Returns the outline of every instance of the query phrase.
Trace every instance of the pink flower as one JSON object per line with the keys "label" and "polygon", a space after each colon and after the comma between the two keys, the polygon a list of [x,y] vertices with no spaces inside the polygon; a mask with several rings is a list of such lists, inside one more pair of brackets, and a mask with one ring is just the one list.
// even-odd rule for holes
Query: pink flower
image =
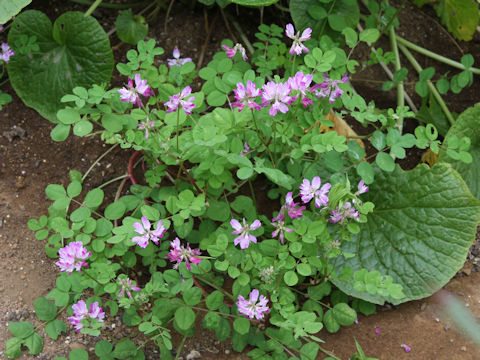
{"label": "pink flower", "polygon": [[249,146],[247,142],[244,142],[244,149],[240,152],[239,156],[245,156],[252,151]]}
{"label": "pink flower", "polygon": [[320,98],[324,98],[328,97],[330,103],[334,103],[336,98],[340,97],[343,93],[343,90],[338,87],[338,83],[345,83],[349,82],[348,77],[345,73],[341,80],[335,80],[329,79],[326,73],[324,73],[324,83],[314,85],[309,91],[315,91],[316,97]]}
{"label": "pink flower", "polygon": [[369,191],[369,187],[365,185],[364,180],[361,180],[358,184],[358,190],[355,194],[355,195],[359,195],[365,193]]}
{"label": "pink flower", "polygon": [[179,106],[181,106],[186,114],[188,115],[192,113],[192,111],[195,107],[193,102],[196,98],[193,96],[186,100],[185,100],[191,93],[191,86],[186,86],[180,93],[169,97],[169,101],[164,104],[168,107],[166,112],[168,113],[177,111]]}
{"label": "pink flower", "polygon": [[91,303],[88,310],[86,304],[82,299],[74,305],[72,305],[73,312],[74,310],[73,316],[67,318],[70,322],[75,328],[78,333],[84,326],[81,322],[84,319],[96,319],[100,322],[104,322],[105,313],[103,311],[99,306],[98,302]]}
{"label": "pink flower", "polygon": [[234,243],[235,246],[239,244],[241,249],[245,249],[249,247],[250,242],[257,243],[257,240],[255,236],[250,234],[250,231],[256,230],[261,226],[261,222],[258,220],[254,220],[252,224],[250,225],[247,224],[245,218],[243,218],[243,226],[235,219],[230,220],[230,224],[234,230],[231,234],[241,234],[235,238]]}
{"label": "pink flower", "polygon": [[225,45],[222,45],[222,47],[226,50],[226,54],[231,60],[236,54],[238,50],[241,54],[244,61],[247,61],[248,59],[245,48],[240,44],[238,43],[232,48],[231,48]]}
{"label": "pink flower", "polygon": [[[284,220],[280,218],[279,220],[280,215],[275,219],[278,219],[277,222],[272,222],[272,225],[277,228],[272,232],[272,238],[278,236],[276,235],[280,235],[279,237],[282,245],[283,245],[284,237],[284,232],[292,232],[295,230],[285,227]],[[283,215],[280,216],[283,217]]]}
{"label": "pink flower", "polygon": [[63,248],[59,249],[59,261],[56,262],[56,265],[60,267],[60,272],[67,272],[70,274],[75,270],[80,272],[82,267],[88,267],[88,263],[84,260],[91,256],[91,252],[87,251],[87,249],[83,247],[83,243],[79,241],[77,242],[72,242]]}
{"label": "pink flower", "polygon": [[346,202],[341,208],[336,208],[335,210],[331,211],[330,216],[331,214],[329,221],[332,223],[336,223],[340,222],[341,226],[347,218],[349,218],[356,219],[360,217],[360,215],[356,209],[354,208],[350,202]]}
{"label": "pink flower", "polygon": [[200,249],[191,249],[187,242],[187,248],[180,244],[180,241],[177,236],[170,244],[172,250],[165,257],[170,259],[171,262],[176,262],[173,269],[177,269],[181,262],[185,261],[187,269],[191,270],[191,262],[197,265],[203,260],[200,258],[196,256],[201,254]]}
{"label": "pink flower", "polygon": [[328,197],[328,193],[331,187],[330,183],[324,184],[320,189],[321,183],[320,177],[317,176],[312,179],[311,185],[309,179],[304,179],[302,184],[300,186],[300,192],[301,198],[304,203],[308,203],[312,198],[315,198],[315,206],[320,209],[321,205],[327,206],[329,198]]}
{"label": "pink flower", "polygon": [[301,95],[301,99],[304,107],[306,107],[309,105],[313,105],[313,101],[307,97],[307,91],[313,91],[309,88],[314,76],[310,74],[303,74],[303,72],[297,72],[294,77],[288,78],[288,83],[291,89],[299,91]]}
{"label": "pink flower", "polygon": [[297,208],[298,204],[293,201],[292,192],[288,192],[286,196],[284,205],[281,208],[278,216],[272,219],[272,221],[274,221],[283,220],[285,216],[285,212],[287,212],[289,216],[293,219],[302,217],[303,216],[303,212],[306,208],[307,207],[303,206]]}
{"label": "pink flower", "polygon": [[290,104],[296,100],[296,97],[289,96],[291,91],[290,87],[288,83],[277,83],[270,81],[262,87],[263,91],[262,96],[263,106],[269,106],[273,101],[273,103],[269,111],[270,116],[275,116],[278,111],[285,113],[289,110],[287,104]]}
{"label": "pink flower", "polygon": [[141,236],[136,236],[132,238],[132,242],[137,244],[142,248],[146,248],[150,239],[153,242],[158,245],[159,238],[163,237],[166,230],[162,225],[162,220],[158,221],[156,225],[156,229],[151,230],[151,224],[149,220],[144,216],[141,217],[141,223],[136,221],[133,225],[136,233]]}
{"label": "pink flower", "polygon": [[123,87],[122,89],[117,90],[121,96],[121,100],[129,103],[136,104],[139,108],[142,105],[139,94],[143,96],[148,97],[154,94],[150,87],[147,85],[147,81],[141,79],[140,74],[136,73],[134,78],[135,80],[135,88],[133,85],[133,80],[129,77],[127,87]]}
{"label": "pink flower", "polygon": [[380,334],[380,327],[375,327],[375,332],[377,335]]}
{"label": "pink flower", "polygon": [[259,292],[257,289],[253,289],[249,295],[249,300],[244,299],[243,296],[239,295],[236,304],[238,308],[238,312],[245,315],[245,317],[249,317],[251,319],[255,318],[258,320],[264,319],[264,313],[268,313],[269,311],[267,304],[269,300],[261,294],[259,298]]}
{"label": "pink flower", "polygon": [[289,51],[292,56],[293,54],[300,55],[302,52],[309,53],[309,50],[301,43],[308,40],[311,38],[312,29],[308,28],[304,30],[300,37],[300,32],[295,33],[294,28],[292,24],[286,24],[286,36],[293,40],[293,43]]}
{"label": "pink flower", "polygon": [[155,122],[150,120],[148,117],[144,120],[146,121],[140,122],[137,126],[137,128],[140,130],[145,130],[145,139],[148,139],[149,135],[149,129],[155,127]]}
{"label": "pink flower", "polygon": [[168,67],[177,66],[181,66],[185,64],[185,63],[192,62],[192,59],[190,58],[180,58],[180,52],[178,48],[176,46],[173,51],[173,55],[174,59],[167,59],[167,61]]}
{"label": "pink flower", "polygon": [[141,291],[141,288],[140,288],[132,283],[132,280],[127,277],[126,278],[124,274],[123,277],[118,277],[118,281],[122,288],[121,289],[117,298],[120,298],[126,293],[130,300],[134,300],[132,296],[131,291],[135,291],[136,292]]}
{"label": "pink flower", "polygon": [[15,55],[14,51],[10,49],[9,45],[6,43],[2,43],[1,46],[2,53],[0,55],[0,60],[2,60],[6,62],[4,63],[9,63],[10,57],[14,56]]}
{"label": "pink flower", "polygon": [[411,350],[411,349],[408,345],[404,344],[401,344],[401,347],[404,348],[405,352],[409,353]]}
{"label": "pink flower", "polygon": [[246,104],[252,110],[257,109],[255,110],[260,110],[261,106],[255,102],[256,97],[261,96],[261,90],[256,88],[256,84],[249,80],[248,79],[246,88],[241,82],[237,83],[237,89],[234,89],[235,97],[237,101],[231,104],[234,107],[238,107],[241,112]]}

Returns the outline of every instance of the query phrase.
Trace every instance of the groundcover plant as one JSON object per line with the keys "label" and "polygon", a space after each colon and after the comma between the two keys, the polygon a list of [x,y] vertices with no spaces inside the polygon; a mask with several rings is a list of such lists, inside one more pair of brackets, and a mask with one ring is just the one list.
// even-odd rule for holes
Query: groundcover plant
{"label": "groundcover plant", "polygon": [[[438,153],[440,144],[435,126],[419,126],[413,134],[402,134],[397,121],[413,114],[403,105],[382,114],[349,87],[349,76],[358,64],[333,42],[312,40],[310,28],[295,29],[291,23],[285,27],[260,25],[253,53],[227,39],[209,64],[197,71],[204,82],[200,90],[191,88],[197,70],[184,48],[176,49],[167,64],[158,64],[154,57],[163,53],[154,40],[138,42],[137,50],[127,52],[128,63],[116,65],[126,81],[122,88],[107,89],[99,84],[89,88],[77,87],[60,99],[66,106],[55,114],[57,123],[51,134],[53,141],[64,141],[72,131],[75,136],[100,136],[109,145],[133,150],[126,175],[111,181],[122,181],[112,201],[105,204],[104,184],[81,197],[85,175],[73,170],[67,188],[53,183],[46,188],[46,196],[53,201],[47,215],[28,221],[38,240],[47,239],[46,253],[57,260],[59,274],[55,290],[35,301],[35,312],[54,340],[69,326],[82,333],[98,337],[105,323],[118,313],[125,325],[135,327],[150,341],[157,343],[162,359],[172,358],[172,330],[186,337],[194,335],[196,319],[201,319],[203,328],[213,330],[220,341],[230,338],[236,352],[250,346],[249,356],[254,359],[316,359],[320,351],[333,360],[338,358],[323,348],[316,334],[324,327],[332,333],[355,322],[358,312],[369,314],[386,301],[396,304],[429,295],[447,282],[462,265],[480,218],[480,206],[459,174],[449,165],[441,162],[432,168],[422,165],[407,173],[395,165],[394,159],[406,157],[405,149],[417,146]],[[25,346],[31,355],[40,353],[44,341],[29,321],[9,324],[13,337],[6,342],[6,357],[19,357]],[[145,359],[141,344],[125,339],[113,344],[102,339],[94,348],[99,359]],[[348,31],[345,35],[352,49],[360,42],[375,42],[381,33],[369,28],[354,37]],[[346,116],[376,129],[368,136],[357,136],[338,115]],[[451,153],[468,162],[468,145],[457,138],[457,147],[452,145]],[[89,358],[84,350],[73,350],[70,360]],[[67,325],[56,317],[64,310],[69,314]],[[138,162],[144,163],[143,179],[138,178]],[[367,140],[377,151],[366,155]],[[366,359],[359,345],[356,358]],[[129,194],[122,195],[129,181]]]}

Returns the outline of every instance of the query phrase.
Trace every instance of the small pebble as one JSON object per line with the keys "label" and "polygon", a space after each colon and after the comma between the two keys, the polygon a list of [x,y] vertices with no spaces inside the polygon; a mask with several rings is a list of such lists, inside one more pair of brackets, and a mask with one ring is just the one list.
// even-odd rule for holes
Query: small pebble
{"label": "small pebble", "polygon": [[467,350],[466,346],[462,346],[461,348],[461,352],[462,351],[466,352]]}
{"label": "small pebble", "polygon": [[448,325],[447,324],[444,328],[445,331],[449,331],[450,330],[450,326]]}

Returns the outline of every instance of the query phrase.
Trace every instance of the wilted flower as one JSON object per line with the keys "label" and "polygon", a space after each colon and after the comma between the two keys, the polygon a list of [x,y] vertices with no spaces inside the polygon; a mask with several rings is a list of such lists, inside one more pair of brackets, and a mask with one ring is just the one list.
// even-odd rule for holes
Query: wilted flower
{"label": "wilted flower", "polygon": [[168,113],[177,111],[179,106],[181,106],[187,115],[192,113],[192,110],[196,107],[193,103],[195,97],[193,96],[186,100],[185,100],[191,93],[191,86],[186,86],[180,93],[169,97],[169,101],[164,104],[168,107],[166,112]]}
{"label": "wilted flower", "polygon": [[333,223],[338,223],[339,221],[341,225],[346,220],[344,219],[350,218],[354,219],[360,217],[360,215],[350,202],[346,202],[341,208],[338,208],[332,211],[331,210],[330,216],[331,214],[329,221]]}
{"label": "wilted flower", "polygon": [[154,94],[150,87],[147,85],[147,81],[141,79],[140,74],[136,73],[134,77],[135,81],[135,88],[133,85],[133,80],[129,77],[127,87],[123,87],[122,89],[117,90],[121,96],[121,100],[129,103],[136,104],[139,108],[142,105],[139,94],[143,96],[148,97]]}
{"label": "wilted flower", "polygon": [[293,201],[292,192],[288,192],[285,199],[285,203],[282,206],[277,217],[273,218],[272,221],[284,220],[285,216],[285,212],[286,214],[287,212],[291,219],[299,218],[303,216],[303,211],[307,208],[304,206],[297,207],[299,204]]}
{"label": "wilted flower", "polygon": [[293,43],[289,51],[292,56],[293,54],[300,55],[302,52],[309,53],[309,49],[304,46],[302,42],[311,39],[312,28],[308,28],[303,31],[301,37],[299,32],[296,33],[292,24],[286,24],[286,36],[293,40]]}
{"label": "wilted flower", "polygon": [[256,97],[261,96],[261,90],[256,88],[256,84],[249,80],[248,79],[246,88],[241,82],[237,83],[237,89],[232,89],[235,94],[236,102],[232,103],[232,107],[238,107],[240,112],[244,107],[246,104],[252,110],[257,109],[255,110],[260,110],[261,106],[255,102]]}
{"label": "wilted flower", "polygon": [[120,277],[117,279],[120,285],[121,285],[121,289],[119,293],[118,298],[120,298],[126,293],[130,300],[134,300],[133,299],[131,292],[132,291],[138,292],[142,289],[132,283],[132,280],[127,277],[123,276],[124,277]]}
{"label": "wilted flower", "polygon": [[320,189],[321,183],[320,177],[317,176],[312,179],[311,185],[309,179],[304,179],[300,187],[300,192],[301,198],[304,203],[308,203],[312,198],[315,198],[315,205],[318,209],[322,205],[326,206],[328,203],[328,193],[331,187],[330,183],[324,184]]}
{"label": "wilted flower", "polygon": [[6,62],[4,63],[9,63],[10,57],[14,56],[15,55],[14,51],[10,49],[9,45],[6,43],[2,43],[1,46],[2,53],[0,55],[0,60],[2,60]]}
{"label": "wilted flower", "polygon": [[105,314],[101,308],[98,302],[91,303],[88,310],[86,304],[82,299],[74,305],[72,305],[73,312],[74,310],[73,316],[67,318],[74,327],[78,333],[83,327],[81,320],[88,318],[91,319],[97,319],[99,323],[104,321]]}
{"label": "wilted flower", "polygon": [[254,220],[252,224],[250,225],[247,224],[245,218],[243,218],[243,226],[235,219],[230,220],[230,224],[234,230],[231,234],[241,234],[235,238],[234,243],[235,246],[239,244],[241,249],[245,249],[249,247],[250,242],[257,243],[257,238],[249,232],[255,230],[261,226],[261,222],[258,220]]}
{"label": "wilted flower", "polygon": [[252,151],[249,146],[247,142],[244,142],[244,149],[240,152],[239,156],[244,156],[251,152]]}
{"label": "wilted flower", "polygon": [[173,269],[177,269],[181,262],[185,261],[187,269],[191,271],[191,263],[198,264],[203,260],[196,256],[201,255],[200,249],[191,249],[188,243],[186,248],[180,244],[180,241],[177,236],[170,244],[172,248],[170,252],[166,256],[172,262],[176,262]]}
{"label": "wilted flower", "polygon": [[301,100],[305,108],[309,105],[313,105],[313,101],[307,97],[307,91],[313,91],[310,89],[310,85],[314,77],[310,74],[304,74],[300,71],[295,74],[295,76],[288,79],[288,83],[291,89],[299,91],[301,95]]}
{"label": "wilted flower", "polygon": [[247,61],[248,59],[245,48],[240,44],[238,43],[232,48],[222,44],[222,46],[226,51],[226,55],[231,59],[233,59],[238,50],[240,52],[244,61]]}
{"label": "wilted flower", "polygon": [[411,349],[408,345],[404,344],[401,344],[401,346],[407,353],[411,351]]}
{"label": "wilted flower", "polygon": [[259,272],[259,276],[262,281],[267,284],[273,283],[275,271],[273,265],[263,269]]}
{"label": "wilted flower", "polygon": [[173,51],[173,55],[174,59],[167,59],[167,61],[168,67],[177,66],[181,66],[185,64],[185,63],[192,62],[192,59],[190,58],[180,58],[180,52],[178,48],[176,46]]}
{"label": "wilted flower", "polygon": [[277,222],[273,222],[272,225],[276,228],[272,233],[272,238],[277,236],[278,234],[280,239],[282,246],[283,244],[284,236],[284,232],[292,232],[295,230],[285,227],[284,220],[282,219],[278,219]]}
{"label": "wilted flower", "polygon": [[296,100],[296,97],[289,96],[291,91],[290,87],[288,83],[277,83],[270,81],[261,88],[263,89],[262,96],[263,106],[267,106],[273,103],[269,111],[270,116],[275,116],[278,111],[285,113],[289,110],[287,104],[290,104]]}
{"label": "wilted flower", "polygon": [[345,83],[349,82],[348,77],[345,73],[341,80],[333,80],[329,78],[325,72],[324,75],[324,83],[314,85],[310,90],[315,92],[316,97],[321,98],[329,98],[329,102],[333,104],[336,98],[340,97],[343,93],[343,90],[337,85],[340,83]]}
{"label": "wilted flower", "polygon": [[365,185],[364,180],[361,180],[358,184],[358,191],[354,193],[356,194],[354,195],[359,195],[365,193],[369,191],[369,187]]}
{"label": "wilted flower", "polygon": [[245,317],[249,317],[251,319],[255,318],[258,320],[264,319],[264,313],[268,313],[269,309],[267,305],[268,299],[261,294],[259,298],[259,292],[257,289],[253,289],[249,295],[249,300],[244,299],[243,296],[239,295],[236,304],[238,308],[238,312],[245,315]]}
{"label": "wilted flower", "polygon": [[84,260],[91,256],[91,252],[87,251],[87,249],[83,247],[83,243],[79,241],[77,242],[72,242],[63,248],[59,249],[59,259],[55,264],[60,267],[60,271],[64,272],[68,272],[70,274],[75,270],[80,272],[82,267],[88,267],[88,263]]}
{"label": "wilted flower", "polygon": [[151,229],[151,224],[149,220],[144,216],[141,217],[141,223],[136,221],[133,225],[136,233],[141,236],[136,236],[131,240],[142,248],[146,248],[149,240],[153,241],[157,245],[160,238],[162,238],[166,230],[162,225],[162,220],[158,221],[156,225],[156,229]]}

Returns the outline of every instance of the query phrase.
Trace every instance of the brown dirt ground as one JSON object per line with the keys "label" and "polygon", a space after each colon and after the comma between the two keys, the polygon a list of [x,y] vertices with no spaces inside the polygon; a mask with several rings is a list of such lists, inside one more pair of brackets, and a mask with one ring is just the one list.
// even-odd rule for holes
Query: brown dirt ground
{"label": "brown dirt ground", "polygon": [[[62,143],[52,143],[49,133],[53,126],[38,115],[35,111],[24,106],[8,85],[3,90],[13,95],[14,100],[0,112],[0,297],[0,358],[4,358],[4,344],[9,335],[7,328],[10,321],[28,320],[36,322],[32,307],[35,298],[46,295],[54,286],[57,270],[53,260],[44,255],[44,242],[36,240],[25,224],[29,219],[46,213],[49,202],[44,194],[44,188],[50,183],[66,184],[69,170],[74,169],[85,172],[93,161],[108,148],[97,139],[70,138]],[[394,307],[382,307],[372,316],[359,318],[359,323],[333,334],[321,333],[320,337],[326,341],[325,347],[344,360],[354,352],[354,336],[368,354],[384,360],[397,359],[479,360],[480,350],[453,329],[453,324],[433,297]],[[160,13],[149,33],[170,54],[175,45],[179,45],[183,54],[198,60],[206,35],[203,11],[195,11],[183,5],[177,5],[170,17],[166,34],[163,30],[164,14]],[[417,43],[447,56],[458,58],[462,55],[450,38],[439,26],[431,10],[427,8],[421,11],[408,5],[401,15],[402,27],[399,33]],[[480,274],[474,262],[479,261],[477,248],[461,273],[445,287],[467,305],[476,317],[480,316]],[[187,342],[182,353],[184,357],[192,350],[198,350],[204,359],[245,359],[247,355],[233,353],[229,344],[219,344],[212,333],[204,331],[199,327],[196,336]],[[92,352],[96,339],[77,334],[71,328],[55,342],[45,337],[45,349],[39,356],[23,355],[21,359],[52,359],[56,356],[66,356],[71,349],[82,348]],[[87,187],[94,187],[124,173],[129,154],[116,149],[102,160],[86,181]],[[385,106],[394,106],[396,94],[380,92],[378,84],[354,79],[353,83],[363,96]],[[214,31],[206,48],[204,64],[218,47],[221,40],[229,35],[221,16],[211,9],[207,13],[209,21],[217,17]],[[459,112],[477,102],[480,83],[477,79],[474,86],[458,95],[447,97],[453,110]],[[54,1],[44,1],[39,7],[54,18],[67,9],[86,10],[80,6]],[[118,318],[106,320],[108,335],[119,339],[124,332]],[[459,44],[463,52],[471,52],[477,59],[480,52],[480,43],[478,33],[473,42]],[[113,28],[112,11],[102,9],[95,14],[107,30]],[[355,76],[360,79],[387,79],[378,68],[372,68]],[[258,12],[231,7],[234,16],[238,10],[255,24],[260,20]],[[282,14],[270,14],[265,15],[271,22],[284,23],[289,20]],[[121,61],[128,47],[120,44],[116,50],[116,58]],[[147,359],[159,359],[158,354],[152,346],[146,349]],[[429,59],[421,58],[422,67],[434,65]],[[400,344],[408,344],[413,350],[406,354]],[[248,33],[254,31],[253,25],[249,27],[242,23]],[[113,83],[122,83],[122,79],[114,75]],[[117,44],[119,40],[112,36],[112,43]],[[115,191],[115,184],[105,190]],[[375,334],[375,327],[380,327],[380,334]]]}

